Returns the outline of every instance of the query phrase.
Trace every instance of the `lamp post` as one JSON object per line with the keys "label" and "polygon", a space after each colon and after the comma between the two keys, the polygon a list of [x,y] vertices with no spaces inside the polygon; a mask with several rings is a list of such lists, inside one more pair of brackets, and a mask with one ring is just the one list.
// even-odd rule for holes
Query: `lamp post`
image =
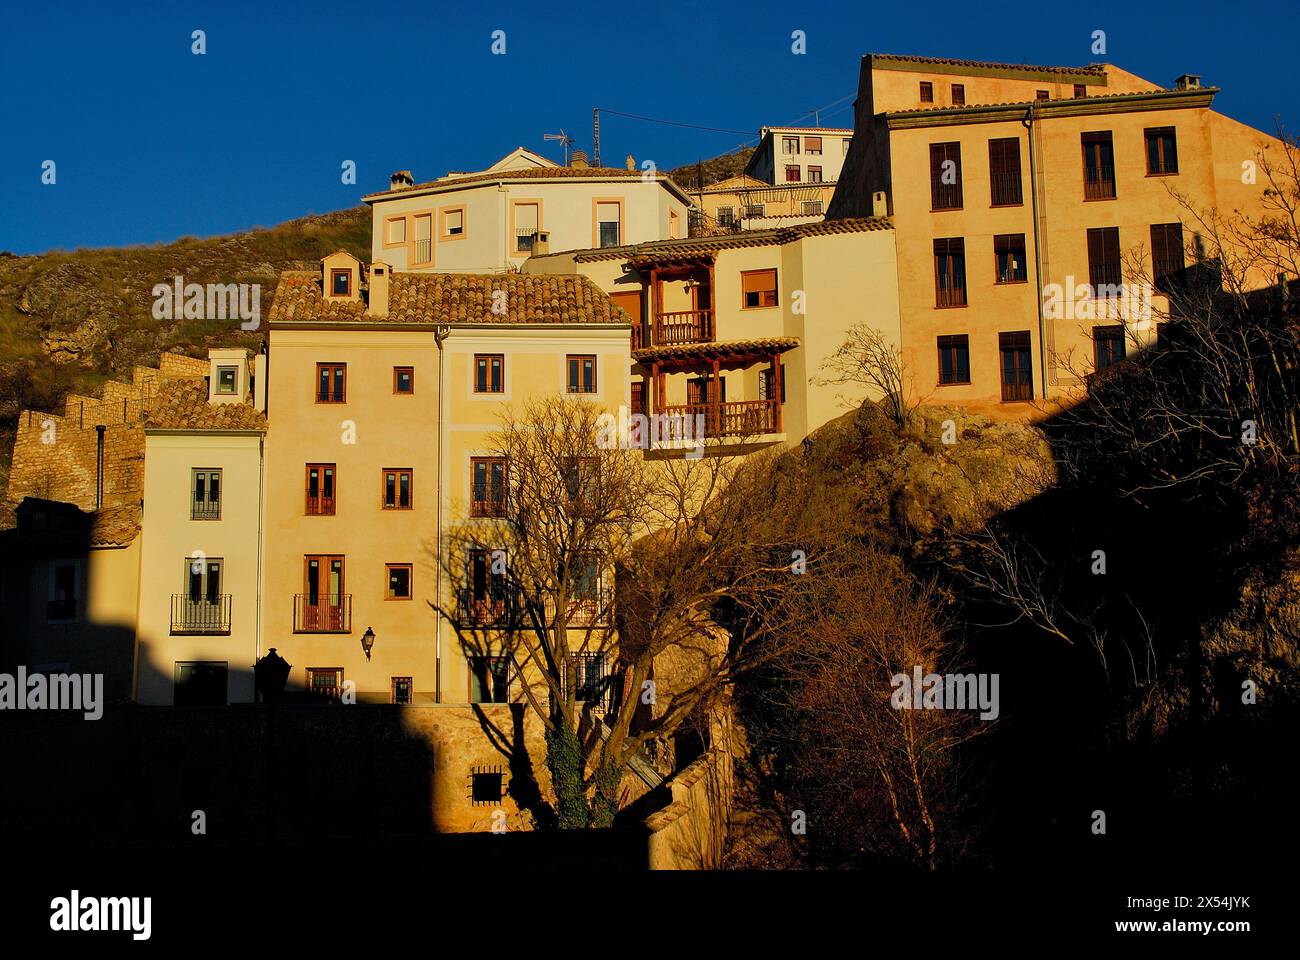
{"label": "lamp post", "polygon": [[375,635],[372,628],[368,627],[361,638],[361,642],[362,648],[368,662],[371,657],[371,653],[375,640]]}

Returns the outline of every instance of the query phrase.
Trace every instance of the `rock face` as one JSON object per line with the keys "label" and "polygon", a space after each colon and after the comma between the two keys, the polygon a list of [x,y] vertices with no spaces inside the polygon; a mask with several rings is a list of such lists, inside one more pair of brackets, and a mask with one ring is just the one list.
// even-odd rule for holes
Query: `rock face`
{"label": "rock face", "polygon": [[105,278],[93,266],[68,261],[39,274],[24,288],[17,306],[20,311],[34,317],[44,332],[41,342],[42,351],[55,363],[92,363],[106,339],[106,332],[113,317],[126,312],[126,305],[120,295],[105,293]]}

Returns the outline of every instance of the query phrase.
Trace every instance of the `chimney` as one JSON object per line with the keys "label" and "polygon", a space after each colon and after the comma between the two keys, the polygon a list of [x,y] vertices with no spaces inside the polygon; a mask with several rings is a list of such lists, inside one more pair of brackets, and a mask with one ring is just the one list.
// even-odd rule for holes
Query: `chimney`
{"label": "chimney", "polygon": [[587,155],[585,151],[578,149],[572,150],[569,166],[572,168],[587,168],[589,165]]}
{"label": "chimney", "polygon": [[407,189],[413,186],[413,177],[411,171],[407,170],[399,170],[390,175],[390,190],[400,190]]}
{"label": "chimney", "polygon": [[369,295],[366,313],[371,316],[387,316],[389,309],[389,293],[391,273],[391,267],[384,261],[375,261],[370,267],[369,288]]}
{"label": "chimney", "polygon": [[888,216],[888,209],[887,196],[884,191],[877,191],[872,194],[872,216],[879,218],[884,218]]}
{"label": "chimney", "polygon": [[626,169],[629,171],[634,171],[637,169],[635,160],[633,154],[628,154],[626,157]]}
{"label": "chimney", "polygon": [[549,254],[549,231],[539,231],[535,234],[531,254],[535,255]]}
{"label": "chimney", "polygon": [[1175,82],[1175,89],[1182,90],[1190,90],[1199,89],[1201,85],[1201,76],[1193,74],[1183,74],[1178,77]]}

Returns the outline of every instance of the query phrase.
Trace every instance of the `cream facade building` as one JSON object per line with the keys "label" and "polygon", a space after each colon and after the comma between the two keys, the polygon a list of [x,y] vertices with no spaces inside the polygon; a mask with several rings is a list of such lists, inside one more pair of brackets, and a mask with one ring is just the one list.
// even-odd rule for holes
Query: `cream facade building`
{"label": "cream facade building", "polygon": [[848,154],[855,131],[845,128],[795,127],[773,127],[761,127],[759,143],[745,169],[746,175],[770,184],[837,182]]}
{"label": "cream facade building", "polygon": [[579,154],[566,166],[560,166],[520,148],[483,172],[450,174],[442,179],[416,184],[406,170],[392,175],[389,190],[363,197],[372,209],[372,260],[388,262],[398,272],[442,272],[493,273],[517,270],[533,253],[642,242],[686,235],[689,198],[666,174],[636,169],[630,157],[628,169],[589,167]]}

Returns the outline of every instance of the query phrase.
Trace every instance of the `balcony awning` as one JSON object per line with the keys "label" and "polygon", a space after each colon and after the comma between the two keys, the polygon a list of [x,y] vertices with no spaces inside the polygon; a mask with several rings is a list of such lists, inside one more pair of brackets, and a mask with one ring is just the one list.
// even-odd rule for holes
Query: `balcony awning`
{"label": "balcony awning", "polygon": [[655,346],[634,351],[631,356],[636,362],[686,366],[702,362],[717,360],[727,363],[743,364],[769,359],[773,354],[786,352],[799,346],[801,341],[795,337],[779,337],[744,340],[736,340]]}

